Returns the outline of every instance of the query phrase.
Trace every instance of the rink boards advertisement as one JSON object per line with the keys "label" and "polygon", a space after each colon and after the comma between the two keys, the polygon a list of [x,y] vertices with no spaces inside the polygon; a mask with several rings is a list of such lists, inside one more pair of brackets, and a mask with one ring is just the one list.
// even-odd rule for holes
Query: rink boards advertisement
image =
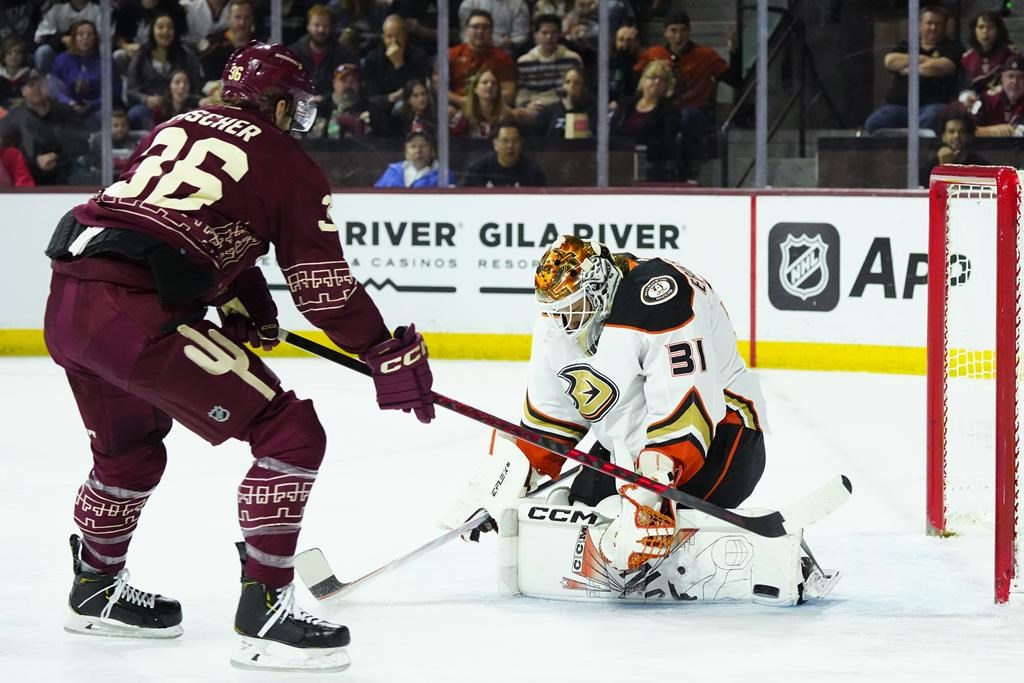
{"label": "rink boards advertisement", "polygon": [[[558,191],[544,194],[384,193],[337,193],[334,197],[332,216],[352,271],[376,300],[390,326],[414,321],[426,333],[435,357],[525,359],[534,313],[531,292],[533,271],[541,254],[560,234],[571,233],[605,242],[612,250],[672,259],[705,276],[724,299],[744,353],[762,367],[825,368],[923,372],[926,312],[927,251],[927,199],[922,192],[886,193],[881,196],[820,192],[616,193]],[[87,195],[5,192],[0,197],[6,219],[7,266],[0,270],[5,295],[0,322],[0,346],[4,353],[44,353],[40,332],[49,278],[43,251],[58,217]],[[310,325],[296,312],[271,252],[262,262],[280,309],[282,326],[309,331]]]}

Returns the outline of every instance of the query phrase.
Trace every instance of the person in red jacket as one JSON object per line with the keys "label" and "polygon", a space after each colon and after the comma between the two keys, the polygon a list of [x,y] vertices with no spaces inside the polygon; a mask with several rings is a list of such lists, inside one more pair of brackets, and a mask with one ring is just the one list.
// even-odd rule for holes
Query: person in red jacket
{"label": "person in red jacket", "polygon": [[22,152],[10,137],[10,131],[0,141],[0,187],[34,187],[35,183],[25,158]]}
{"label": "person in red jacket", "polygon": [[[76,498],[75,521],[82,533],[71,537],[75,574],[66,629],[78,633],[163,638],[181,635],[179,602],[132,587],[125,567],[130,543],[143,508],[161,478],[167,458],[163,440],[175,420],[216,446],[231,437],[249,443],[254,460],[238,488],[238,518],[244,542],[237,543],[243,566],[242,590],[233,626],[243,642],[231,662],[240,667],[334,671],[347,667],[348,628],[312,617],[294,605],[293,560],[305,505],[325,452],[327,438],[311,402],[282,387],[279,378],[245,344],[269,350],[278,343],[277,310],[257,262],[272,246],[297,309],[342,349],[359,355],[371,368],[380,408],[413,411],[422,423],[433,420],[432,379],[423,338],[412,325],[389,332],[376,305],[351,272],[330,214],[332,196],[326,177],[290,133],[308,131],[317,114],[313,86],[298,57],[284,47],[253,42],[234,53],[222,73],[224,103],[174,116],[141,141],[121,178],[61,219],[47,250],[54,269],[43,327],[50,356],[65,370],[90,439],[92,467]],[[188,553],[189,538],[204,531],[183,521],[196,518],[195,501],[180,501],[184,516],[168,549],[184,571],[202,562]],[[218,309],[220,325],[205,318],[208,306]]]}

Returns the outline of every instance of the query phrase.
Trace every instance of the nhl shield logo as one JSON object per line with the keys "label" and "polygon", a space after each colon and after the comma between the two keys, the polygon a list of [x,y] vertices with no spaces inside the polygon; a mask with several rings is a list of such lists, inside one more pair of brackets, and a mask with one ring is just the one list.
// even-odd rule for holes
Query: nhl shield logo
{"label": "nhl shield logo", "polygon": [[229,410],[220,405],[216,405],[207,413],[210,418],[217,422],[223,423],[229,419],[231,414]]}
{"label": "nhl shield logo", "polygon": [[782,253],[782,257],[779,269],[779,281],[786,292],[805,301],[823,292],[829,284],[829,272],[827,260],[828,245],[819,234],[812,238],[804,234],[797,237],[789,233],[779,247]]}

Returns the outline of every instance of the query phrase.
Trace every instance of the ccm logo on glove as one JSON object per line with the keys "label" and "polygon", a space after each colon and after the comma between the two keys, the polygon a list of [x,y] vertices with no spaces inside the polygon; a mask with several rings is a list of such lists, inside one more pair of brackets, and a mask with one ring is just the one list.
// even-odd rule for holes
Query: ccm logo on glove
{"label": "ccm logo on glove", "polygon": [[417,347],[410,350],[399,357],[395,357],[380,364],[379,371],[382,374],[390,374],[413,365],[422,359],[426,354],[426,347],[425,343],[421,341]]}

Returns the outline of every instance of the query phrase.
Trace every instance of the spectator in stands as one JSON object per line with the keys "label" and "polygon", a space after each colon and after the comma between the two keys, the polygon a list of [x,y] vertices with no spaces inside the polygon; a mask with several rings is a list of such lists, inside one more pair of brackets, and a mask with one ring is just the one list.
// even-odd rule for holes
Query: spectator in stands
{"label": "spectator in stands", "polygon": [[[392,0],[389,11],[404,18],[406,22],[406,27],[414,43],[430,56],[436,54],[437,27],[437,5],[436,0]],[[457,13],[453,13],[450,19],[457,20]]]}
{"label": "spectator in stands", "polygon": [[[53,63],[49,77],[52,94],[61,102],[69,106],[84,121],[95,127],[99,125],[99,111],[101,95],[101,66],[97,40],[97,29],[91,20],[82,19],[74,21],[69,30],[72,40],[67,50],[57,56]],[[112,79],[113,101],[119,105],[121,98],[121,78]]]}
{"label": "spectator in stands", "polygon": [[632,96],[636,91],[639,80],[639,75],[634,68],[640,53],[639,37],[638,29],[634,26],[622,26],[616,31],[614,49],[610,57],[609,74],[609,101],[613,109],[619,102]]}
{"label": "spectator in stands", "polygon": [[335,8],[334,23],[339,32],[338,41],[359,55],[366,54],[373,45],[377,43],[380,36],[377,28],[381,26],[386,13],[382,5],[375,0],[335,0],[331,5]]}
{"label": "spectator in stands", "polygon": [[530,14],[529,9],[523,0],[463,0],[458,9],[460,23],[465,25],[471,12],[475,10],[483,10],[488,12],[492,18],[493,44],[514,55],[521,54],[526,47],[530,36]]}
{"label": "spectator in stands", "polygon": [[588,138],[593,136],[596,124],[596,107],[588,95],[585,85],[585,75],[582,67],[572,66],[564,73],[559,99],[543,108],[535,120],[534,125],[538,135],[549,138],[572,139]]}
{"label": "spectator in stands", "polygon": [[74,160],[86,150],[86,133],[78,118],[72,110],[49,96],[45,75],[34,69],[20,91],[24,102],[11,108],[2,123],[5,129],[14,128],[20,137],[20,148],[37,185],[58,185],[67,184],[72,175]]}
{"label": "spectator in stands", "polygon": [[115,36],[114,44],[116,48],[114,56],[120,72],[124,73],[130,60],[138,50],[148,39],[154,18],[159,14],[167,14],[172,17],[177,35],[185,35],[188,26],[184,10],[177,0],[118,0],[113,16]]}
{"label": "spectator in stands", "polygon": [[931,172],[937,165],[954,164],[986,165],[990,163],[970,149],[975,137],[975,124],[970,115],[958,107],[949,107],[940,115],[938,123],[942,129],[941,145],[920,168],[919,181],[920,186],[928,187]]}
{"label": "spectator in stands", "polygon": [[171,72],[176,69],[183,69],[188,75],[190,85],[196,89],[201,81],[201,67],[197,56],[190,48],[184,45],[176,31],[172,16],[168,14],[158,14],[151,23],[149,39],[136,53],[129,64],[126,76],[128,113],[133,129],[152,129],[152,112],[162,106],[164,95],[168,90]]}
{"label": "spectator in stands", "polygon": [[72,23],[83,18],[93,22],[94,27],[100,22],[100,9],[99,4],[90,0],[68,0],[67,2],[54,4],[45,14],[36,29],[34,38],[37,45],[34,60],[35,68],[48,74],[57,53],[68,47],[71,41],[68,33]]}
{"label": "spectator in stands", "polygon": [[398,107],[392,113],[392,121],[389,128],[392,135],[401,136],[414,132],[426,132],[431,133],[435,130],[437,119],[435,104],[431,94],[423,80],[413,79],[406,83],[402,91],[402,97]]}
{"label": "spectator in stands", "polygon": [[731,30],[727,36],[727,47],[731,60],[727,62],[712,48],[696,44],[690,39],[691,23],[688,14],[679,10],[668,13],[664,21],[665,44],[651,47],[643,52],[634,68],[639,73],[653,60],[663,60],[671,64],[676,84],[671,96],[673,104],[680,112],[681,150],[688,170],[683,174],[689,177],[693,175],[693,166],[702,156],[709,127],[714,123],[717,84],[722,81],[734,87],[740,85],[741,71],[737,50]]}
{"label": "spectator in stands", "polygon": [[364,96],[359,69],[355,64],[348,63],[336,67],[332,96],[326,102],[325,117],[318,121],[314,129],[314,137],[318,132],[324,137],[331,139],[360,138],[371,136],[386,136],[388,132],[388,118],[381,108]]}
{"label": "spectator in stands", "polygon": [[438,186],[438,169],[435,157],[433,141],[429,133],[421,131],[410,133],[406,136],[404,150],[404,161],[391,163],[373,187],[381,188],[432,188]]}
{"label": "spectator in stands", "polygon": [[[957,88],[957,70],[963,50],[959,43],[946,37],[945,30],[948,14],[944,8],[939,6],[927,6],[922,9],[919,23],[920,31],[919,84],[920,102],[919,123],[920,127],[935,129],[938,117],[946,106],[956,98]],[[884,60],[885,69],[892,73],[892,81],[885,103],[869,115],[864,125],[865,132],[873,133],[882,128],[903,128],[907,126],[908,45],[906,41],[902,41],[886,54]]]}
{"label": "spectator in stands", "polygon": [[508,119],[519,120],[533,117],[524,110],[513,110],[502,99],[496,74],[489,70],[485,70],[478,73],[472,78],[462,111],[456,113],[449,125],[452,137],[468,137],[472,139],[490,139],[496,134],[498,127]]}
{"label": "spectator in stands", "polygon": [[[128,166],[128,161],[138,143],[145,135],[146,131],[132,131],[126,110],[117,108],[113,110],[111,117],[111,136],[113,176],[116,180]],[[102,170],[102,132],[94,132],[89,138],[88,166],[90,171],[98,183]]]}
{"label": "spectator in stands", "polygon": [[24,40],[18,36],[11,34],[0,43],[0,107],[9,107],[20,95],[21,87],[27,79],[30,72],[27,58],[28,52],[28,47]]}
{"label": "spectator in stands", "polygon": [[[566,14],[563,24],[563,30],[570,46],[583,54],[596,52],[599,32],[599,5],[598,0],[576,0],[573,9]],[[609,0],[609,30],[613,35],[620,27],[634,19],[635,15],[631,4],[625,0]]]}
{"label": "spectator in stands", "polygon": [[200,107],[200,99],[193,91],[189,78],[188,72],[179,68],[171,72],[167,92],[163,95],[161,104],[152,113],[154,127],[175,116]]}
{"label": "spectator in stands", "polygon": [[561,36],[561,20],[554,14],[543,14],[535,17],[533,22],[535,46],[517,60],[518,84],[516,99],[516,106],[520,108],[529,108],[532,114],[538,113],[542,107],[558,101],[557,90],[566,71],[573,66],[583,66],[579,54],[559,44]]}
{"label": "spectator in stands", "polygon": [[332,20],[331,13],[325,5],[318,4],[312,6],[307,13],[306,35],[289,47],[302,62],[314,86],[319,105],[318,110],[318,117],[325,118],[331,108],[330,99],[333,88],[335,70],[339,65],[358,62],[358,55],[347,47],[340,45],[332,40]]}
{"label": "spectator in stands", "polygon": [[975,116],[976,132],[978,137],[1024,137],[1024,56],[1017,55],[1005,61],[1000,71],[1000,89],[994,93],[984,94],[979,99],[980,107]]}
{"label": "spectator in stands", "polygon": [[1000,86],[1000,67],[1009,59],[1018,54],[1016,46],[1010,43],[1009,35],[1004,20],[995,12],[982,12],[971,19],[969,43],[972,47],[961,57],[961,91],[959,100],[968,111],[976,111],[979,96],[996,93]]}
{"label": "spectator in stands", "polygon": [[229,0],[179,0],[186,13],[187,31],[181,40],[198,53],[204,52],[208,47],[210,34],[221,32],[228,28],[228,14],[226,10]]}
{"label": "spectator in stands", "polygon": [[204,78],[208,81],[219,81],[225,65],[234,51],[248,44],[255,36],[255,12],[252,0],[231,0],[227,10],[228,26],[226,31],[218,35],[210,36],[208,49],[201,55],[201,61]]}
{"label": "spectator in stands", "polygon": [[574,6],[574,0],[536,0],[533,4],[533,17],[535,18],[541,15],[548,14],[552,14],[557,16],[563,20],[567,14],[573,10]]}
{"label": "spectator in stands", "polygon": [[463,177],[461,185],[471,187],[542,187],[546,185],[546,176],[538,166],[522,155],[523,140],[521,130],[514,122],[508,121],[501,125],[493,141],[494,151],[469,165]]}
{"label": "spectator in stands", "polygon": [[453,106],[462,107],[465,100],[470,79],[476,74],[486,69],[492,71],[498,78],[503,100],[509,104],[514,103],[516,87],[516,77],[515,62],[507,52],[494,46],[492,42],[492,31],[493,21],[489,12],[482,10],[472,10],[465,21],[464,42],[449,49],[450,81],[449,99]]}
{"label": "spectator in stands", "polygon": [[20,38],[27,45],[32,45],[35,30],[40,22],[41,12],[41,3],[36,0],[4,0],[0,5],[0,42],[12,36]]}
{"label": "spectator in stands", "polygon": [[645,162],[644,179],[648,181],[664,182],[676,180],[678,176],[676,139],[679,133],[679,117],[670,100],[670,95],[674,90],[674,76],[668,62],[662,61],[648,62],[641,76],[637,94],[621,103],[615,110],[610,126],[611,134],[631,138],[638,147],[644,147]]}
{"label": "spectator in stands", "polygon": [[12,127],[0,129],[0,188],[19,187],[34,187],[35,183],[25,158],[18,144],[18,131]]}
{"label": "spectator in stands", "polygon": [[409,44],[405,21],[400,15],[390,15],[384,21],[382,27],[382,45],[369,53],[364,61],[363,73],[367,96],[389,109],[402,99],[404,85],[414,79],[427,79],[430,74],[430,61],[427,55],[417,47]]}

